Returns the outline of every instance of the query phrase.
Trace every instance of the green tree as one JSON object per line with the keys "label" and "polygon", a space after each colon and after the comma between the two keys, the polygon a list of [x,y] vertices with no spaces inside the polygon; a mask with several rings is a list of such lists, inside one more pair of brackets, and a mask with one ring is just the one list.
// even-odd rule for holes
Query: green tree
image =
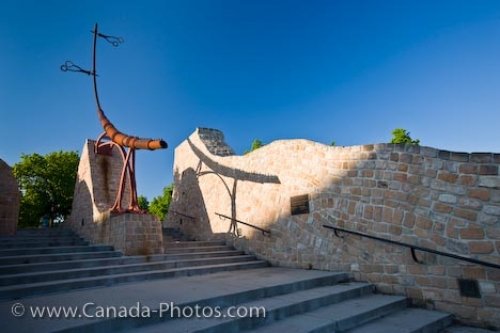
{"label": "green tree", "polygon": [[412,139],[410,136],[410,132],[404,129],[400,128],[395,128],[392,132],[393,137],[392,138],[391,143],[396,144],[412,144],[419,145],[420,141],[420,140],[416,139]]}
{"label": "green tree", "polygon": [[247,150],[243,153],[246,154],[247,154],[251,152],[264,146],[265,145],[262,141],[258,139],[254,139],[251,145],[251,146],[250,150]]}
{"label": "green tree", "polygon": [[139,196],[138,197],[138,204],[140,209],[147,212],[149,209],[149,202],[146,196],[141,195]]}
{"label": "green tree", "polygon": [[330,146],[336,146],[336,141],[332,141],[330,144]]}
{"label": "green tree", "polygon": [[149,208],[149,213],[157,217],[160,221],[164,220],[168,211],[172,198],[173,188],[173,184],[168,185],[170,186],[164,187],[162,195],[155,197],[151,202]]}
{"label": "green tree", "polygon": [[50,153],[44,156],[36,153],[27,155],[22,153],[20,162],[14,165],[13,172],[19,184],[22,195],[20,211],[19,224],[21,227],[32,226],[38,226],[41,217],[47,217],[52,221],[56,219],[63,220],[70,213],[73,198],[76,176],[79,160],[78,152],[73,151],[60,151]]}

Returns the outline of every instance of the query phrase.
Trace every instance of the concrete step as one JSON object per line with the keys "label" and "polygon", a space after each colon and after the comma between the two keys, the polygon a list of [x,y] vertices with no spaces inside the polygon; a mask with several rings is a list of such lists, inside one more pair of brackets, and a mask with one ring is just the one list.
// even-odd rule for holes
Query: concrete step
{"label": "concrete step", "polygon": [[0,242],[0,250],[5,249],[13,249],[36,248],[44,247],[65,246],[84,246],[89,245],[89,242],[78,239],[76,240],[38,240],[27,242],[29,241],[23,242]]}
{"label": "concrete step", "polygon": [[111,265],[116,265],[137,264],[163,261],[182,260],[225,257],[245,255],[244,251],[230,250],[232,251],[227,251],[200,253],[193,253],[173,255],[167,255],[163,254],[144,256],[127,256],[77,260],[79,259],[60,261],[26,264],[8,265],[0,266],[0,275],[36,272],[83,268],[100,267]]}
{"label": "concrete step", "polygon": [[268,262],[259,260],[253,260],[253,261],[192,267],[180,268],[161,270],[109,275],[101,277],[93,277],[72,279],[57,281],[41,282],[29,284],[17,285],[0,287],[0,299],[16,299],[36,295],[73,290],[80,288],[86,288],[102,286],[110,286],[118,283],[135,282],[147,280],[206,274],[219,272],[268,267]]}
{"label": "concrete step", "polygon": [[185,253],[206,252],[210,252],[225,251],[233,249],[232,247],[223,245],[218,245],[214,246],[203,246],[187,247],[171,248],[167,248],[165,249],[165,253],[170,254],[181,254]]}
{"label": "concrete step", "polygon": [[259,325],[248,332],[276,332],[299,333],[312,332],[316,333],[321,332],[343,332],[375,319],[403,309],[407,306],[407,301],[404,297],[398,296],[374,295],[369,295],[362,297],[349,300],[320,308],[316,310],[277,321],[269,323],[264,322],[265,326]]}
{"label": "concrete step", "polygon": [[53,240],[57,241],[80,240],[84,240],[84,239],[78,236],[74,235],[70,236],[70,235],[66,236],[6,236],[0,237],[0,242],[3,243],[11,243],[30,242],[42,240],[42,241],[46,241]]}
{"label": "concrete step", "polygon": [[437,333],[451,324],[453,320],[452,316],[449,314],[440,312],[414,308],[409,308],[389,315],[348,331],[350,333],[399,333],[403,332],[408,333]]}
{"label": "concrete step", "polygon": [[458,325],[453,325],[441,331],[440,333],[491,333],[498,332],[498,330],[495,331],[491,330],[473,327]]}
{"label": "concrete step", "polygon": [[166,250],[167,249],[189,248],[205,247],[218,246],[226,246],[226,242],[224,241],[175,241],[173,242],[165,242],[164,246]]}
{"label": "concrete step", "polygon": [[[247,309],[257,308],[264,308],[258,317],[230,318],[229,317],[223,318],[199,319],[173,319],[169,320],[164,323],[140,329],[139,332],[238,332],[259,327],[272,322],[319,309],[324,307],[367,295],[372,293],[374,289],[372,285],[364,283],[345,283],[341,284],[324,286],[303,290],[299,290],[291,293],[255,300],[238,304],[238,307],[243,307]],[[224,314],[229,313],[227,308],[220,311]]]}
{"label": "concrete step", "polygon": [[0,250],[0,257],[5,257],[27,255],[33,255],[58,254],[67,253],[88,252],[92,252],[113,251],[113,247],[106,245],[94,245],[90,246],[68,246],[48,247],[44,247],[24,249],[8,249]]}
{"label": "concrete step", "polygon": [[58,229],[19,229],[17,230],[15,235],[18,236],[33,236],[33,235],[37,236],[41,235],[50,236],[73,235],[76,235],[74,234],[76,233],[69,229],[60,229],[56,228]]}
{"label": "concrete step", "polygon": [[61,261],[78,260],[97,258],[102,258],[119,257],[123,255],[120,251],[112,251],[106,250],[108,251],[82,252],[58,253],[52,254],[48,254],[41,256],[36,254],[13,256],[0,257],[0,267],[6,265],[16,265],[36,263],[57,262]]}
{"label": "concrete step", "polygon": [[17,274],[4,275],[0,276],[0,286],[18,285],[61,280],[70,279],[121,274],[145,271],[162,270],[190,267],[203,266],[240,262],[246,262],[256,260],[255,256],[248,255],[234,256],[183,260],[165,261],[145,263],[126,264],[116,265],[105,265],[98,267],[71,269],[64,267],[60,270],[52,271],[23,273]]}

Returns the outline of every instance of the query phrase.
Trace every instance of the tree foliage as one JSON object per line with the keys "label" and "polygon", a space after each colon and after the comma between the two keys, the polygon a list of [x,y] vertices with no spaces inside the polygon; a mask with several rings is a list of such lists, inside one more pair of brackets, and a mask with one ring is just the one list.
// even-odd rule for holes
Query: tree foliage
{"label": "tree foliage", "polygon": [[63,219],[70,213],[74,191],[76,175],[78,167],[79,159],[78,153],[74,151],[59,151],[50,153],[44,156],[36,153],[27,155],[25,154],[21,155],[21,161],[13,166],[13,172],[19,184],[22,195],[21,202],[19,222],[19,226],[38,226],[41,217],[45,216],[52,220],[57,219]]}
{"label": "tree foliage", "polygon": [[172,199],[173,187],[173,183],[168,186],[164,187],[162,195],[155,197],[151,202],[149,206],[149,213],[157,217],[160,221],[164,220],[168,211]]}
{"label": "tree foliage", "polygon": [[265,145],[262,141],[258,139],[254,139],[251,145],[250,149],[245,151],[244,154],[247,154],[251,152],[264,146]]}
{"label": "tree foliage", "polygon": [[410,132],[404,129],[400,128],[395,128],[392,132],[393,137],[392,138],[391,143],[396,144],[412,144],[419,145],[420,141],[419,139],[412,139],[410,136]]}
{"label": "tree foliage", "polygon": [[141,195],[139,196],[138,197],[138,204],[140,209],[147,212],[149,209],[149,202],[146,196]]}

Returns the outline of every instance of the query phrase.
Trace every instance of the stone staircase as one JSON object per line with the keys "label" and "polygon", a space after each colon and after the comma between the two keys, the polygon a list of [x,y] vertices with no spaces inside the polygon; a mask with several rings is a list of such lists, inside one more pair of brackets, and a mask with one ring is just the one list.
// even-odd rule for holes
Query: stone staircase
{"label": "stone staircase", "polygon": [[168,318],[162,323],[135,328],[135,332],[213,332],[285,332],[289,333],[308,332],[371,332],[397,333],[408,332],[439,332],[451,324],[452,318],[449,314],[433,311],[409,308],[406,297],[376,294],[372,284],[352,282],[346,273],[331,273],[320,277],[312,277],[308,280],[279,284],[256,291],[252,290],[242,295],[231,294],[220,300],[203,300],[197,303],[212,306],[222,306],[222,314],[231,306],[243,307],[247,309],[254,307],[265,307],[267,316],[260,318],[242,317],[244,318],[182,319]]}
{"label": "stone staircase", "polygon": [[[440,332],[456,333],[469,331],[463,327],[451,328],[452,316],[445,313],[410,307],[406,297],[378,294],[372,284],[353,281],[348,273],[268,267],[267,263],[226,246],[222,241],[185,241],[180,233],[171,236],[165,244],[166,253],[162,255],[140,256],[125,256],[108,246],[98,245],[91,246],[70,231],[54,229],[21,231],[14,237],[0,237],[0,320],[4,332],[25,332],[102,332],[123,331],[146,332],[294,332],[398,333],[405,332],[423,333]],[[79,308],[79,315],[61,320],[50,318],[15,317],[11,315],[12,306],[20,303],[25,307],[52,305]],[[131,308],[138,305],[149,308],[150,316],[108,317],[82,318],[82,307],[89,302],[95,306]],[[163,304],[175,304],[178,308],[217,307],[222,314],[220,318],[179,318],[163,310]],[[260,307],[259,316],[234,318],[227,316],[231,306],[247,308]]]}
{"label": "stone staircase", "polygon": [[165,254],[142,256],[123,256],[121,252],[113,250],[112,246],[100,245],[90,245],[69,230],[61,229],[34,229],[19,231],[15,237],[0,237],[0,299],[15,299],[28,296],[101,286],[109,286],[114,284],[172,277],[212,273],[223,271],[263,267],[268,266],[266,262],[258,260],[253,256],[237,251],[221,242],[166,242]]}

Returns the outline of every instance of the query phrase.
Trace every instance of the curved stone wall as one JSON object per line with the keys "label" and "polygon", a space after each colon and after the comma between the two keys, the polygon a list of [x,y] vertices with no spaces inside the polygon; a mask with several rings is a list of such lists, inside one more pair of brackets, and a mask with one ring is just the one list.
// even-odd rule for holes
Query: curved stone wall
{"label": "curved stone wall", "polygon": [[[500,264],[500,154],[486,153],[459,153],[418,146],[382,144],[346,147],[332,147],[305,140],[275,141],[245,156],[218,156],[212,153],[215,141],[223,151],[227,148],[220,131],[199,129],[175,149],[174,167],[175,191],[167,222],[168,226],[178,226],[191,237],[198,239],[226,238],[238,248],[252,252],[276,265],[327,270],[351,271],[356,279],[375,283],[381,292],[406,295],[418,304],[454,313],[464,322],[500,327],[500,270],[466,263],[449,258],[416,252],[423,264],[414,262],[408,249],[350,235],[339,238],[321,225],[330,224],[390,239]],[[310,197],[309,214],[291,215],[291,197],[306,194]],[[469,279],[478,284],[480,298],[462,297],[457,279]],[[216,212],[271,231],[271,236],[239,223],[233,229],[231,219],[221,218]]]}

